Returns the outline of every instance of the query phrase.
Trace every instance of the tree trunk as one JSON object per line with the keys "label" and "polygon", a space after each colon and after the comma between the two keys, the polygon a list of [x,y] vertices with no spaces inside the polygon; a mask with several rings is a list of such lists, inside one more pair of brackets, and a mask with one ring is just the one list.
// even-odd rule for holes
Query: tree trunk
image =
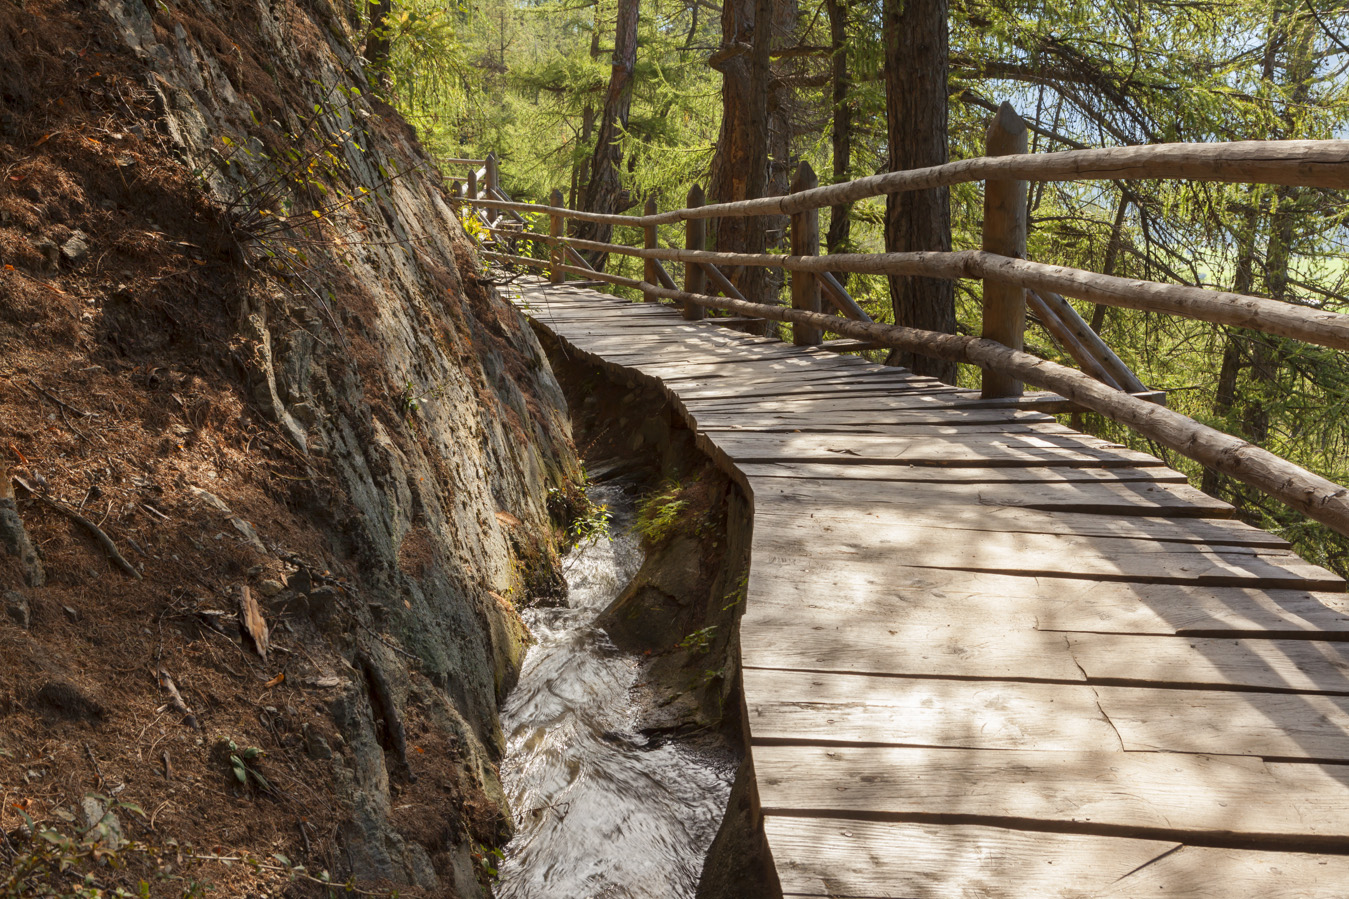
{"label": "tree trunk", "polygon": [[[945,164],[949,157],[947,136],[948,50],[947,0],[883,0],[883,19],[889,170],[896,171]],[[951,250],[949,189],[941,188],[892,194],[887,198],[885,238],[887,251]],[[911,277],[890,277],[889,283],[896,324],[946,333],[955,332],[954,283],[948,280]],[[951,384],[956,380],[956,363],[900,352],[886,360]]]}
{"label": "tree trunk", "polygon": [[376,0],[370,7],[370,25],[365,42],[364,55],[370,66],[378,72],[378,78],[381,83],[387,85],[388,79],[386,68],[389,62],[390,42],[386,26],[388,18],[392,10],[392,0]]}
{"label": "tree trunk", "polygon": [[[574,164],[574,180],[578,183],[573,200],[572,209],[588,209],[590,166],[585,162]],[[583,147],[589,145],[594,133],[596,111],[592,101],[589,87],[587,85],[582,111],[582,124],[581,143]],[[597,1],[594,6],[594,11],[589,52],[592,60],[600,58],[600,5]],[[573,236],[580,236],[583,224],[572,219],[569,229]]]}
{"label": "tree trunk", "polygon": [[[619,0],[615,42],[610,80],[604,103],[591,162],[586,194],[586,210],[608,214],[621,210],[621,187],[620,170],[623,159],[619,140],[629,121],[637,45],[639,0]],[[590,224],[583,229],[582,237],[608,243],[612,234],[612,225]]]}
{"label": "tree trunk", "polygon": [[[847,55],[848,0],[826,0],[826,8],[829,20],[831,41],[832,83],[832,127],[831,132],[833,181],[837,184],[848,180],[851,162],[852,125],[851,86]],[[851,204],[841,204],[831,207],[826,243],[828,253],[846,252],[849,243],[851,224]],[[838,279],[846,286],[847,274],[839,274]]]}
{"label": "tree trunk", "polygon": [[[712,202],[728,202],[765,196],[768,180],[768,91],[773,10],[773,0],[725,0],[722,13],[722,45],[709,62],[722,73],[723,115],[720,134],[711,169],[709,193]],[[761,253],[766,249],[766,220],[761,216],[719,219],[713,246],[718,251]],[[764,269],[747,267],[730,274],[734,284],[747,299],[756,302],[772,302],[766,295]]]}

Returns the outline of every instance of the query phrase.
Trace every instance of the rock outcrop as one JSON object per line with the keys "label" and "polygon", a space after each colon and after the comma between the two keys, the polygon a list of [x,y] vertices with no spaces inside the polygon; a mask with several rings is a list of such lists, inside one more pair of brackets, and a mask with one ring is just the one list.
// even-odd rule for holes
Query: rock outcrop
{"label": "rock outcrop", "polygon": [[[0,588],[22,591],[25,630],[0,675],[0,749],[16,740],[69,739],[59,728],[98,727],[88,752],[56,752],[50,766],[72,784],[122,779],[126,797],[149,809],[164,801],[159,831],[261,858],[276,851],[314,871],[460,896],[478,888],[476,853],[507,838],[511,823],[495,770],[504,745],[495,710],[516,676],[527,638],[515,606],[562,589],[546,497],[578,477],[563,399],[531,331],[486,280],[435,169],[408,126],[370,90],[351,9],[330,0],[102,0],[0,7],[0,107],[7,109],[0,140],[0,244],[0,341],[7,377],[0,402],[14,466],[66,504],[93,508],[145,578],[138,583],[108,567],[95,544],[21,489],[14,505],[43,556],[47,586],[20,575],[34,567],[0,556]],[[26,665],[49,670],[49,681],[100,682],[104,713],[98,724],[42,723],[17,672]],[[216,734],[261,747],[271,793],[229,782],[208,750]],[[164,699],[147,666],[172,671],[203,732],[160,718],[154,750],[129,722],[152,720]],[[271,627],[273,651],[265,666],[234,631],[239,587],[251,586]],[[181,777],[228,797],[216,804],[173,796]],[[52,784],[48,803],[79,802]]]}

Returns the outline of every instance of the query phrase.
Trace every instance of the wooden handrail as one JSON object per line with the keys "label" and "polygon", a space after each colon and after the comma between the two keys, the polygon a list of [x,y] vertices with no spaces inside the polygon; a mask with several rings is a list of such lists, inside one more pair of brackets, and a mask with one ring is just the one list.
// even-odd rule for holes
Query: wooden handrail
{"label": "wooden handrail", "polygon": [[1338,532],[1349,536],[1349,490],[1255,445],[1199,423],[1179,413],[1114,389],[1080,372],[987,339],[874,323],[863,323],[821,313],[700,295],[643,284],[638,287],[651,295],[794,324],[800,324],[910,352],[924,354],[951,361],[976,365],[1054,392],[1090,410],[1129,427],[1161,445],[1259,489]]}
{"label": "wooden handrail", "polygon": [[789,271],[815,272],[838,271],[875,275],[901,275],[961,279],[986,279],[1117,307],[1177,315],[1208,322],[1244,327],[1338,349],[1349,349],[1349,315],[1304,307],[1282,301],[1208,289],[1116,277],[975,251],[849,254],[822,256],[793,256],[684,250],[675,248],[642,249],[575,238],[561,238],[564,242],[580,248],[631,256],[689,263],[782,268]]}
{"label": "wooden handrail", "polygon": [[[649,216],[612,215],[566,210],[568,217],[590,222],[635,227],[678,223],[693,218],[779,216],[891,194],[987,180],[1065,181],[1084,180],[1185,180],[1349,189],[1349,140],[1310,140],[1306,141],[1252,141],[1206,144],[1186,143],[1079,150],[997,157],[979,157],[932,167],[876,175],[798,193],[667,211]],[[530,206],[538,212],[548,212],[543,208]]]}
{"label": "wooden handrail", "polygon": [[[1260,490],[1342,534],[1349,535],[1349,490],[1260,448],[1136,396],[1146,388],[1062,298],[1067,295],[1105,305],[1164,313],[1251,329],[1339,349],[1349,349],[1349,316],[1254,296],[1110,276],[983,251],[816,255],[794,234],[798,255],[749,254],[659,247],[656,226],[728,216],[791,215],[798,228],[809,228],[809,214],[820,208],[903,191],[933,188],[980,180],[997,182],[1159,178],[1339,188],[1349,188],[1349,141],[1254,141],[1225,144],[1177,144],[1027,155],[1019,152],[876,176],[824,187],[800,183],[791,195],[700,206],[700,192],[691,192],[688,208],[658,214],[649,199],[644,216],[608,215],[565,209],[556,190],[550,206],[516,203],[498,186],[495,156],[489,156],[485,196],[469,201],[479,207],[548,214],[553,223],[551,236],[511,232],[550,245],[550,261],[485,250],[488,257],[548,270],[555,283],[568,274],[642,291],[647,298],[678,300],[691,318],[693,308],[715,308],[758,318],[792,323],[799,335],[827,332],[875,345],[973,365],[998,376],[1005,385],[1023,382],[1054,391],[1072,402],[1129,427],[1153,441]],[[1095,378],[989,339],[870,322],[833,277],[831,272],[981,280],[1030,292],[1032,306],[1067,349]],[[747,301],[717,266],[775,267],[817,277],[801,283],[797,305],[818,305],[818,284],[846,317]],[[641,258],[646,262],[642,281],[561,263],[559,248],[581,260],[577,248]],[[644,229],[644,248],[568,237],[558,223],[565,218]],[[705,274],[727,297],[677,287],[658,260],[676,261]],[[696,236],[687,241],[691,248],[702,244]],[[687,286],[703,284],[695,275]]]}

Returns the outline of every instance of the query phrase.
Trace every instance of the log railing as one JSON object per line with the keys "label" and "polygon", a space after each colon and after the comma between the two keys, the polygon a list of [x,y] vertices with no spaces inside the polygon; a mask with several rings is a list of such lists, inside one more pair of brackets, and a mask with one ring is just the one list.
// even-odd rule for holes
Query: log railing
{"label": "log railing", "polygon": [[[791,323],[796,344],[818,345],[826,331],[864,343],[978,366],[984,371],[984,397],[1019,397],[1022,382],[1055,392],[1075,404],[1131,428],[1159,444],[1253,486],[1343,534],[1349,535],[1349,491],[1269,452],[1165,408],[1080,317],[1064,297],[1242,327],[1338,349],[1349,349],[1349,315],[1253,296],[1105,275],[1025,260],[1026,181],[1172,179],[1349,189],[1349,141],[1255,141],[1220,144],[1181,144],[1026,154],[1022,120],[1004,103],[989,128],[987,156],[924,169],[888,173],[819,188],[804,162],[788,195],[708,205],[695,187],[685,208],[658,213],[651,200],[640,216],[602,214],[566,209],[556,191],[547,206],[514,202],[500,187],[494,156],[485,160],[486,191],[455,190],[476,213],[486,212],[487,231],[509,250],[522,238],[548,246],[549,260],[485,249],[489,258],[547,270],[555,283],[570,275],[642,291],[647,300],[676,300],[689,320],[711,307],[743,316]],[[818,255],[818,209],[892,193],[979,181],[986,181],[983,249],[964,251]],[[952,335],[871,322],[838,282],[833,272],[983,280],[985,301],[983,337]],[[711,252],[704,249],[706,219],[754,215],[789,216],[792,255]],[[792,308],[748,301],[721,270],[728,266],[776,267],[793,273]],[[1081,372],[1025,353],[1021,344],[1027,306],[1083,368]],[[642,248],[567,237],[566,219],[632,227],[644,231]],[[594,270],[579,251],[642,258],[642,281]],[[656,227],[680,222],[687,228],[684,248],[661,247]],[[523,210],[549,216],[548,236],[524,230]],[[660,262],[683,262],[686,282],[679,288]],[[823,298],[841,315],[822,312]]]}

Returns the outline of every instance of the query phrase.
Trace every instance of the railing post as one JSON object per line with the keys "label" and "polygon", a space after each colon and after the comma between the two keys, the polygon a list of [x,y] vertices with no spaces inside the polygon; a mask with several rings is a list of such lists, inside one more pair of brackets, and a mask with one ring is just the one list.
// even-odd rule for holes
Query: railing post
{"label": "railing post", "polygon": [[[791,253],[797,256],[808,256],[819,255],[819,232],[818,209],[811,209],[791,215]],[[791,274],[793,308],[817,313],[821,311],[821,297],[819,281],[814,273],[796,271]],[[798,346],[814,346],[821,344],[822,334],[820,329],[797,323],[792,323],[793,343]],[[793,193],[818,187],[818,179],[808,162],[801,161],[790,188]]]}
{"label": "railing post", "polygon": [[[1025,257],[1027,234],[1027,182],[1014,180],[988,180],[985,184],[984,200],[983,251],[1019,259]],[[984,306],[982,336],[1016,350],[1023,350],[1026,308],[1025,289],[985,279],[983,283]],[[1028,131],[1024,122],[1008,102],[1003,102],[995,114],[986,134],[986,156],[1025,154],[1028,149]],[[982,397],[989,398],[1021,396],[1023,383],[1012,377],[984,370],[982,374]]]}
{"label": "railing post", "polygon": [[485,163],[486,172],[485,179],[485,189],[490,198],[494,192],[499,191],[499,172],[497,158],[494,152],[488,152]]}
{"label": "railing post", "polygon": [[[479,196],[479,187],[477,175],[475,171],[470,170],[467,179],[467,197],[470,202],[475,202]],[[474,207],[476,214],[476,207]]]}
{"label": "railing post", "polygon": [[[643,279],[647,284],[658,285],[657,260],[650,258],[645,258]],[[655,249],[658,245],[657,226],[651,225],[643,225],[644,249]],[[655,214],[657,208],[655,196],[651,195],[647,199],[644,206],[644,216],[651,216]],[[658,302],[659,298],[649,292],[644,292],[644,301],[649,302]]]}
{"label": "railing post", "polygon": [[[704,269],[696,263],[688,262],[685,266],[684,290],[689,293],[706,294],[707,275]],[[686,224],[686,250],[701,251],[705,249],[706,227],[706,219],[687,219]],[[688,192],[686,205],[689,209],[703,206],[705,202],[704,191],[696,183]],[[706,308],[686,301],[683,310],[683,317],[688,320],[702,320],[706,314]]]}
{"label": "railing post", "polygon": [[[561,241],[564,233],[564,216],[558,213],[550,213],[550,242],[549,247],[550,269],[550,282],[556,284],[563,283],[565,276],[560,267],[563,259],[563,245]],[[565,202],[560,190],[554,189],[550,196],[550,205],[556,208],[562,208]]]}

